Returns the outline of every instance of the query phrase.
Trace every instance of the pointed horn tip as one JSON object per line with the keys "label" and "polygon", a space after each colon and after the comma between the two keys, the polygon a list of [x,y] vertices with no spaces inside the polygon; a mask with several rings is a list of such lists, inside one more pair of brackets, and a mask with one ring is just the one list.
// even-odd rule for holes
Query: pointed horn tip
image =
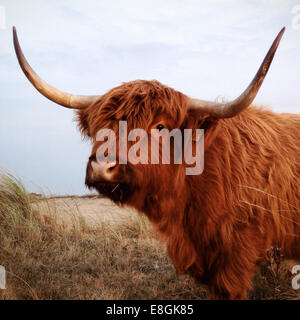
{"label": "pointed horn tip", "polygon": [[285,25],[280,31],[277,36],[277,40],[280,41],[286,29]]}
{"label": "pointed horn tip", "polygon": [[272,52],[272,57],[273,57],[278,47],[284,33],[286,29],[286,27],[283,27],[278,34],[275,39],[272,45],[268,54],[270,53],[271,54]]}
{"label": "pointed horn tip", "polygon": [[13,33],[13,38],[14,44],[15,46],[17,42],[18,44],[18,39],[16,27],[14,26],[12,27]]}

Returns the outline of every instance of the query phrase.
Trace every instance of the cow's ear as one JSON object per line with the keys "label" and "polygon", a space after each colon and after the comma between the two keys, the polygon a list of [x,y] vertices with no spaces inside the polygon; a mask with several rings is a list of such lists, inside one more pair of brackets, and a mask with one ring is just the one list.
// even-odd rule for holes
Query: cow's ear
{"label": "cow's ear", "polygon": [[190,109],[188,110],[187,111],[186,116],[182,126],[185,128],[198,129],[202,129],[207,130],[211,129],[216,126],[217,122],[218,123],[219,119],[212,117],[209,115],[200,110],[194,109]]}
{"label": "cow's ear", "polygon": [[209,115],[200,110],[194,109],[188,109],[187,112],[185,119],[182,126],[183,129],[192,129],[193,131],[193,141],[197,142],[196,141],[196,129],[204,129],[204,131],[205,147],[209,146],[213,140],[216,134],[218,126],[218,123],[219,119],[212,117]]}
{"label": "cow's ear", "polygon": [[77,111],[77,115],[78,127],[82,134],[86,137],[90,137],[89,123],[88,118],[88,113],[85,109],[81,109]]}

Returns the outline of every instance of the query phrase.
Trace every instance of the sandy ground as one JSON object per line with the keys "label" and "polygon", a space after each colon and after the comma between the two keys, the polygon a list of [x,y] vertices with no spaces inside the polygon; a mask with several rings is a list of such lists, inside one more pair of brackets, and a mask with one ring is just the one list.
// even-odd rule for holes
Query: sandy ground
{"label": "sandy ground", "polygon": [[99,222],[103,222],[120,223],[130,216],[139,214],[135,210],[127,208],[121,208],[116,205],[108,199],[96,197],[91,198],[79,197],[59,197],[55,198],[45,199],[38,201],[38,206],[42,206],[46,210],[48,206],[55,207],[58,215],[62,215],[72,220],[72,216],[76,217],[81,216],[85,218],[86,222],[90,225],[98,224]]}

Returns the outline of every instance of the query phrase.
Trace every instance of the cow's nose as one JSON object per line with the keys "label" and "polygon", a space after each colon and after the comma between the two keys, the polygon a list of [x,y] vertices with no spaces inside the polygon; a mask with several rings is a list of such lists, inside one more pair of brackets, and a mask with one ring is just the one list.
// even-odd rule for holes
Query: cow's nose
{"label": "cow's nose", "polygon": [[117,166],[117,165],[116,161],[110,162],[105,162],[107,161],[101,162],[96,160],[92,160],[94,161],[91,161],[92,173],[93,180],[98,180],[96,179],[101,178],[107,180],[111,180],[113,176],[114,171]]}

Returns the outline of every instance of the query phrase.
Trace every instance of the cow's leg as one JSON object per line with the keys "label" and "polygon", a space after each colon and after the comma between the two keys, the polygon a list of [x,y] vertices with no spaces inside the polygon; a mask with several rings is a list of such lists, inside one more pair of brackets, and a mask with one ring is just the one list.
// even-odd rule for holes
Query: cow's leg
{"label": "cow's leg", "polygon": [[215,272],[214,276],[211,280],[209,287],[210,289],[211,299],[247,299],[247,290],[251,287],[252,279],[254,274],[255,268],[255,262],[251,263],[245,259],[243,262],[240,255],[235,257],[231,257],[231,261],[218,266]]}

